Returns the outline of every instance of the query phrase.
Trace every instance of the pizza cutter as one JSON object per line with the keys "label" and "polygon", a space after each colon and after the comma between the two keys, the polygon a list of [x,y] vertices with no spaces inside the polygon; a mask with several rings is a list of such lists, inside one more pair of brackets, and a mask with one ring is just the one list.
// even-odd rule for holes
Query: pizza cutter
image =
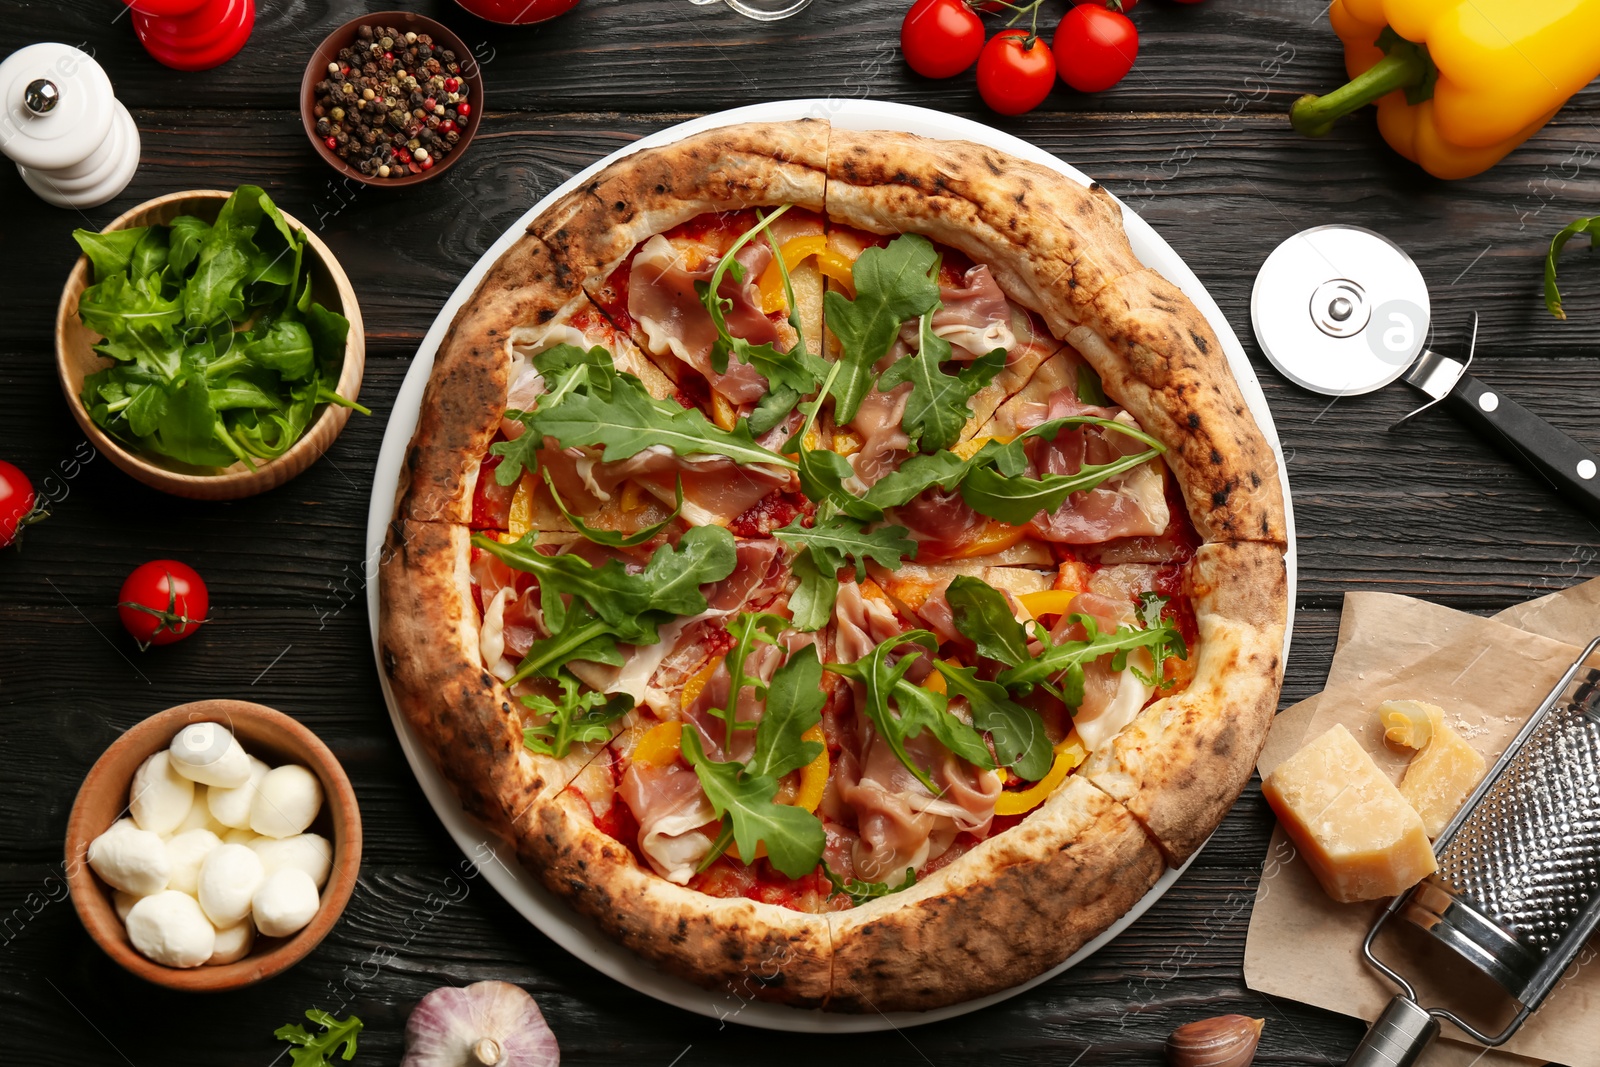
{"label": "pizza cutter", "polygon": [[1472,340],[1464,362],[1429,349],[1430,297],[1420,270],[1402,249],[1378,233],[1354,226],[1328,225],[1305,230],[1285,240],[1266,260],[1256,278],[1251,305],[1253,329],[1264,354],[1288,379],[1311,391],[1336,397],[1366,394],[1402,378],[1431,399],[1390,427],[1394,429],[1441,403],[1476,431],[1531,468],[1568,500],[1600,519],[1600,457],[1469,372],[1478,331],[1475,313]]}

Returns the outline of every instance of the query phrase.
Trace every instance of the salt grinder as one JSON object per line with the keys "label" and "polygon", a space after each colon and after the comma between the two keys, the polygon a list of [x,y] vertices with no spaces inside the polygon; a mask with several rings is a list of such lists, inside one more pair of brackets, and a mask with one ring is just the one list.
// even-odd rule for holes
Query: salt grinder
{"label": "salt grinder", "polygon": [[[1439,870],[1392,902],[1373,925],[1362,948],[1367,961],[1400,989],[1347,1062],[1347,1067],[1411,1067],[1446,1020],[1485,1046],[1502,1046],[1556,987],[1600,924],[1600,638],[1596,638],[1563,676],[1435,842]],[[1461,961],[1494,981],[1515,1002],[1515,1014],[1498,1033],[1489,1034],[1448,1009],[1423,1006],[1411,981],[1377,956],[1374,945],[1380,931],[1398,916],[1459,956]]]}
{"label": "salt grinder", "polygon": [[117,196],[131,181],[140,161],[140,133],[126,109],[115,97],[110,79],[93,57],[73,46],[43,41],[17,50],[0,65],[0,149],[15,162],[24,181],[41,198],[58,207],[83,208],[97,206]]}
{"label": "salt grinder", "polygon": [[131,19],[139,39],[151,56],[166,66],[182,71],[198,71],[213,68],[229,60],[241,50],[249,37],[255,21],[255,0],[123,0],[132,11]]}

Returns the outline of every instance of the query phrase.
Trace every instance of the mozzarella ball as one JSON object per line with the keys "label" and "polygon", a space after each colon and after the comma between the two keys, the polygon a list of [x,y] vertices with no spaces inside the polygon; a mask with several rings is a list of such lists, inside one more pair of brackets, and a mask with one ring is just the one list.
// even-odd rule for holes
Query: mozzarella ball
{"label": "mozzarella ball", "polygon": [[113,893],[114,909],[120,921],[126,923],[127,916],[132,907],[141,897],[118,890]]}
{"label": "mozzarella ball", "polygon": [[176,773],[196,782],[211,786],[234,788],[244,784],[250,776],[250,758],[237,740],[226,728],[217,723],[201,722],[185,727],[173,740],[169,748],[171,762]]}
{"label": "mozzarella ball", "polygon": [[89,843],[87,858],[92,869],[107,883],[115,889],[141,897],[165,890],[171,874],[171,864],[165,844],[157,833],[119,823]]}
{"label": "mozzarella ball", "polygon": [[175,836],[194,829],[206,829],[219,836],[223,835],[228,828],[216,820],[210,811],[207,799],[208,786],[196,785],[194,797],[189,811],[172,833]]}
{"label": "mozzarella ball", "polygon": [[208,788],[206,799],[210,813],[219,823],[232,828],[245,828],[249,827],[251,807],[260,782],[270,769],[266,763],[252,756],[249,759],[249,773],[245,782],[237,787],[229,788]]}
{"label": "mozzarella ball", "polygon": [[306,872],[320,891],[330,876],[333,851],[331,843],[319,834],[306,833],[282,839],[259,837],[248,844],[260,858],[267,878],[284,867],[296,867]]}
{"label": "mozzarella ball", "polygon": [[199,966],[211,957],[215,944],[215,930],[193,897],[175,890],[166,890],[139,900],[130,910],[126,923],[130,939],[136,949],[148,958],[166,966],[184,968]]}
{"label": "mozzarella ball", "polygon": [[213,952],[205,963],[213,965],[235,962],[247,956],[253,946],[256,931],[252,921],[244,920],[232,926],[216,930]]}
{"label": "mozzarella ball", "polygon": [[315,914],[319,906],[318,891],[310,875],[298,868],[286,867],[279,870],[263,882],[257,890],[252,901],[252,914],[259,932],[265,937],[286,937],[303,928]]}
{"label": "mozzarella ball", "polygon": [[164,749],[147,759],[135,773],[130,790],[129,810],[139,828],[159,834],[170,834],[181,824],[193,805],[194,782],[176,773],[171,765],[168,752]]}
{"label": "mozzarella ball", "polygon": [[171,869],[167,887],[191,895],[196,895],[200,867],[207,854],[222,844],[220,838],[209,829],[199,828],[178,833],[166,841],[166,850]]}
{"label": "mozzarella ball", "polygon": [[240,922],[250,913],[253,896],[264,878],[260,859],[245,845],[223,844],[212,850],[205,858],[199,871],[198,897],[205,914],[218,928],[230,927]]}
{"label": "mozzarella ball", "polygon": [[260,835],[247,828],[229,828],[221,836],[222,841],[227,844],[235,844],[248,845],[255,841],[260,840]]}
{"label": "mozzarella ball", "polygon": [[250,809],[250,828],[265,837],[286,838],[302,833],[313,821],[321,806],[322,790],[318,778],[303,766],[290,764],[269,770],[259,784]]}

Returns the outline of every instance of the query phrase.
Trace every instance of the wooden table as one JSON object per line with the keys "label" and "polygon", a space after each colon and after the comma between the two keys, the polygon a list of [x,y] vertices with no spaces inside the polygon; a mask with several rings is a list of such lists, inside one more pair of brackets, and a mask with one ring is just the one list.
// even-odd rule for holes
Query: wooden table
{"label": "wooden table", "polygon": [[[917,79],[900,62],[896,35],[905,0],[819,0],[795,20],[766,27],[684,0],[591,0],[544,28],[500,29],[438,0],[420,5],[475,45],[488,87],[483,133],[445,179],[398,193],[343,185],[309,149],[295,109],[303,61],[323,35],[362,9],[355,3],[265,1],[247,50],[218,71],[180,75],[149,60],[111,0],[55,0],[14,7],[0,25],[0,55],[39,39],[84,44],[104,65],[143,133],[144,161],[135,181],[117,201],[81,214],[44,206],[3,166],[5,295],[0,321],[0,455],[21,465],[54,503],[52,517],[0,558],[0,700],[7,774],[0,778],[0,987],[6,1063],[264,1065],[281,1052],[270,1033],[314,1005],[356,1012],[367,1022],[357,1065],[396,1062],[407,1012],[429,988],[493,977],[520,983],[538,998],[571,1063],[865,1063],[979,1064],[1157,1062],[1175,1024],[1226,1011],[1267,1017],[1259,1063],[1341,1063],[1363,1029],[1353,1020],[1247,991],[1241,971],[1246,928],[1272,820],[1252,784],[1187,876],[1124,935],[1077,970],[996,1008],[942,1025],[848,1039],[775,1035],[674,1011],[601,976],[546,940],[464,866],[407,769],[379,694],[363,597],[363,534],[374,462],[389,410],[415,347],[456,282],[503,229],[568,174],[639,136],[696,114],[774,98],[829,95],[899,100],[971,116],[1028,138],[1097,178],[1144,215],[1195,268],[1253,354],[1284,442],[1299,527],[1300,586],[1284,704],[1317,692],[1330,659],[1345,591],[1394,590],[1484,614],[1600,572],[1597,527],[1445,415],[1431,415],[1397,434],[1385,428],[1418,400],[1404,386],[1332,404],[1277,377],[1249,337],[1248,297],[1257,268],[1280,240],[1307,226],[1340,221],[1379,229],[1411,252],[1432,286],[1439,348],[1464,346],[1472,311],[1483,314],[1477,372],[1592,447],[1600,446],[1600,270],[1576,252],[1564,262],[1569,322],[1555,322],[1541,306],[1541,260],[1551,235],[1571,217],[1596,211],[1597,96],[1588,90],[1506,163],[1469,182],[1432,181],[1381,143],[1369,110],[1317,143],[1294,135],[1283,113],[1296,95],[1342,81],[1341,56],[1319,0],[1234,0],[1190,6],[1147,0],[1133,13],[1143,38],[1139,65],[1116,91],[1086,98],[1059,87],[1038,112],[1010,121],[984,111],[969,75],[945,83]],[[168,191],[256,182],[328,241],[355,283],[368,326],[367,418],[355,417],[327,457],[285,488],[235,504],[194,504],[146,490],[91,453],[59,394],[51,351],[53,315],[80,225],[97,229],[131,205]],[[293,972],[249,991],[200,1000],[146,986],[117,969],[85,936],[58,881],[66,817],[80,778],[116,733],[163,707],[213,695],[257,700],[299,716],[333,747],[357,787],[368,837],[359,887],[334,935]],[[121,579],[138,563],[162,556],[189,561],[210,581],[213,622],[187,643],[141,655],[119,630],[113,606]]]}

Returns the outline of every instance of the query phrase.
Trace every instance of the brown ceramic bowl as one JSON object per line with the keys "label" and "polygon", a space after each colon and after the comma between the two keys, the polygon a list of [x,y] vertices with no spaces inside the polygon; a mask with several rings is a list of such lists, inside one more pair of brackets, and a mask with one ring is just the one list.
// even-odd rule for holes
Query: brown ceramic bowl
{"label": "brown ceramic bowl", "polygon": [[[58,309],[56,328],[56,351],[60,383],[77,422],[96,448],[117,466],[148,486],[182,497],[211,500],[238,499],[277,487],[305,470],[331,446],[349,418],[350,408],[325,404],[299,441],[278,459],[257,462],[253,472],[240,462],[220,470],[199,469],[135,451],[114,439],[93,422],[80,397],[85,376],[109,365],[112,361],[92,351],[100,336],[82,324],[78,314],[79,299],[92,280],[88,257],[80,256],[67,281]],[[349,319],[350,329],[336,391],[346,398],[357,399],[364,370],[364,325],[352,285],[326,245],[300,222],[284,212],[288,224],[306,236],[313,299]],[[103,232],[166,223],[185,213],[213,223],[230,193],[214,189],[173,193],[141,204],[113,221]]]}
{"label": "brown ceramic bowl", "polygon": [[[386,11],[361,16],[344,24],[323,40],[311,57],[303,77],[300,93],[300,108],[303,126],[314,148],[322,159],[342,175],[354,181],[379,187],[404,187],[439,177],[464,155],[483,118],[485,97],[481,70],[468,46],[454,33],[437,21],[414,12]],[[414,171],[402,177],[381,177],[365,174],[339,157],[316,133],[316,118],[313,112],[316,101],[316,84],[328,76],[328,64],[336,59],[338,52],[356,41],[359,26],[391,26],[400,31],[428,35],[439,45],[455,54],[463,72],[459,76],[469,88],[467,100],[473,110],[468,122],[460,125],[460,139],[448,154],[438,158],[434,166],[424,171]]]}
{"label": "brown ceramic bowl", "polygon": [[[343,911],[356,884],[362,848],[362,830],[357,802],[347,776],[329,749],[300,722],[269,707],[237,700],[215,699],[184,704],[156,714],[123,733],[97,760],[80,788],[69,818],[65,849],[67,877],[75,908],[89,935],[121,966],[143,979],[169,988],[199,992],[217,992],[241,988],[274,976],[301,960],[328,934]],[[289,938],[258,937],[251,953],[235,963],[183,969],[161,966],[135,951],[113,905],[113,890],[91,870],[85,857],[89,843],[125,813],[133,774],[148,757],[167,747],[180,730],[193,722],[226,724],[248,752],[272,766],[297,762],[316,774],[324,791],[323,807],[309,829],[329,839],[334,847],[331,878],[321,892],[320,908],[307,926]]]}

